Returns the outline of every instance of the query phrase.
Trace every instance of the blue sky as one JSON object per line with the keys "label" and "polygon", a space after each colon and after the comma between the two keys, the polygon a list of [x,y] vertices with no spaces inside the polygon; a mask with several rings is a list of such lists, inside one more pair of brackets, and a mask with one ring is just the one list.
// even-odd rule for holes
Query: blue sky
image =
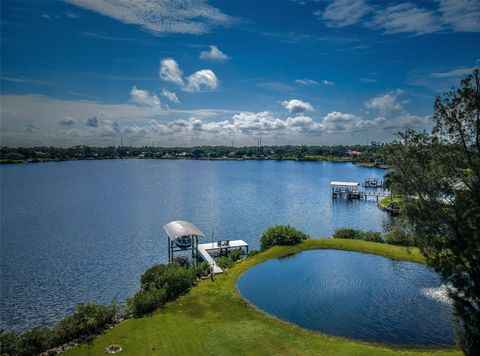
{"label": "blue sky", "polygon": [[462,0],[408,2],[364,1],[235,1],[209,2],[197,1],[175,2],[136,0],[73,0],[65,2],[1,1],[1,145],[118,145],[122,137],[125,144],[162,146],[212,144],[254,145],[261,136],[264,144],[334,144],[365,143],[370,140],[391,141],[394,133],[407,126],[417,129],[430,129],[434,95],[456,84],[480,63],[480,1]]}

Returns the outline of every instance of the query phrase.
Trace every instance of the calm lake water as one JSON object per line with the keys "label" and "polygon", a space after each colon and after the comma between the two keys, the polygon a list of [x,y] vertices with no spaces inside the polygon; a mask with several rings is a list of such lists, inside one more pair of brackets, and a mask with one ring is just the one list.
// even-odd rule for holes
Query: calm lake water
{"label": "calm lake water", "polygon": [[452,308],[444,299],[436,297],[439,293],[431,292],[442,288],[438,275],[420,264],[390,260],[383,257],[355,252],[332,250],[305,251],[289,257],[271,260],[253,267],[245,272],[238,280],[238,287],[243,296],[261,309],[282,319],[316,331],[333,335],[373,342],[407,345],[454,346],[454,336],[452,320]]}
{"label": "calm lake water", "polygon": [[242,161],[110,160],[106,161],[79,161],[37,164],[4,165],[0,167],[1,189],[1,284],[0,309],[1,327],[20,330],[40,325],[49,325],[71,312],[77,303],[92,301],[107,303],[115,299],[123,301],[137,290],[139,277],[145,269],[156,263],[167,262],[166,238],[162,226],[169,221],[182,219],[191,221],[210,237],[212,228],[217,239],[243,239],[257,249],[260,235],[267,227],[278,224],[290,224],[314,236],[329,237],[336,228],[350,227],[380,231],[391,222],[389,216],[377,208],[375,201],[332,201],[329,188],[330,181],[362,181],[369,177],[382,178],[385,170],[361,167],[346,163],[310,162]]}

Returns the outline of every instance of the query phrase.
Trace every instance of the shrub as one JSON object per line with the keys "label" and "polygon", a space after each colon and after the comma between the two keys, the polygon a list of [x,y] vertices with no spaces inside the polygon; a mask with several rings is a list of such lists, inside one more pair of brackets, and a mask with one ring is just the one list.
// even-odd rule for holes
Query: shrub
{"label": "shrub", "polygon": [[156,265],[146,270],[141,277],[141,288],[146,291],[154,289],[160,289],[164,288],[167,295],[167,300],[172,300],[188,290],[192,286],[195,284],[197,277],[193,269],[187,269],[182,267],[176,263],[165,265]]}
{"label": "shrub", "polygon": [[155,310],[164,305],[167,299],[167,295],[165,289],[161,289],[141,290],[135,294],[132,298],[128,298],[127,302],[129,310],[133,315],[138,317],[151,312]]}
{"label": "shrub", "polygon": [[354,229],[348,228],[340,228],[335,231],[333,235],[333,238],[346,239],[358,239],[362,236],[362,231]]}
{"label": "shrub", "polygon": [[260,253],[260,251],[255,249],[254,249],[249,252],[249,256],[254,256]]}
{"label": "shrub", "polygon": [[0,328],[0,355],[15,355],[20,354],[20,346],[21,338],[19,334],[14,331],[7,332]]}
{"label": "shrub", "polygon": [[186,255],[178,255],[174,257],[174,262],[185,268],[187,268],[190,266],[190,262],[188,256]]}
{"label": "shrub", "polygon": [[360,238],[363,240],[367,241],[383,243],[384,241],[381,233],[380,232],[372,231],[366,231],[368,232],[363,232],[360,234]]}
{"label": "shrub", "polygon": [[401,226],[397,225],[395,225],[390,231],[386,233],[385,238],[385,242],[391,244],[405,246],[414,246],[414,243],[413,236],[405,231]]}
{"label": "shrub", "polygon": [[243,251],[240,249],[236,249],[238,250],[233,250],[228,253],[228,257],[229,257],[234,261],[238,261],[241,257],[243,255]]}
{"label": "shrub", "polygon": [[196,283],[197,278],[193,270],[189,269],[185,269],[177,266],[173,268],[167,269],[164,278],[165,283],[164,286],[167,296],[167,300],[174,300],[180,295],[189,290],[190,287]]}
{"label": "shrub", "polygon": [[36,327],[22,334],[18,352],[18,354],[25,355],[36,355],[51,348],[55,346],[56,341],[53,333],[50,329],[43,327]]}
{"label": "shrub", "polygon": [[201,262],[196,265],[192,267],[191,266],[193,273],[198,277],[196,278],[204,277],[209,275],[211,271],[211,266],[206,262]]}
{"label": "shrub", "polygon": [[289,225],[279,225],[270,228],[265,231],[260,240],[262,251],[276,245],[295,245],[310,237],[302,232],[296,229]]}
{"label": "shrub", "polygon": [[64,343],[76,338],[85,337],[92,334],[105,327],[106,325],[114,322],[118,311],[118,306],[115,302],[110,305],[101,305],[94,303],[81,304],[77,305],[74,314],[68,316],[57,323],[53,330],[57,338],[58,343]]}
{"label": "shrub", "polygon": [[229,257],[222,256],[217,258],[216,261],[217,264],[220,268],[225,269],[233,267],[234,263],[234,261]]}

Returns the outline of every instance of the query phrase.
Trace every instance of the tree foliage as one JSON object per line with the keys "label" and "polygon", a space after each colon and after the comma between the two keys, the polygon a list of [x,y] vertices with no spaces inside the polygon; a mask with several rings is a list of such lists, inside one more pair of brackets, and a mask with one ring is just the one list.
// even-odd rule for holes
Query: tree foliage
{"label": "tree foliage", "polygon": [[427,263],[437,271],[450,289],[456,315],[460,321],[459,326],[459,345],[466,354],[474,355],[480,348],[480,98],[480,71],[476,68],[472,74],[462,81],[460,87],[451,90],[436,98],[434,109],[434,127],[431,134],[409,130],[400,134],[400,140],[387,148],[387,158],[391,168],[386,181],[390,188],[396,193],[404,196],[404,214],[413,231],[416,244],[425,256]]}
{"label": "tree foliage", "polygon": [[271,227],[265,231],[260,240],[261,244],[261,248],[264,250],[276,245],[295,245],[310,237],[302,232],[296,229],[289,225],[276,225],[278,226]]}

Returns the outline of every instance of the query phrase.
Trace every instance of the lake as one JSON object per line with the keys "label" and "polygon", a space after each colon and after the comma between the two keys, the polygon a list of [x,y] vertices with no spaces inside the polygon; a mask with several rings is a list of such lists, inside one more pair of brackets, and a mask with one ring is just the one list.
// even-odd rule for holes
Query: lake
{"label": "lake", "polygon": [[76,161],[33,164],[4,165],[0,167],[1,189],[1,282],[0,316],[2,328],[21,330],[41,325],[50,325],[71,312],[77,303],[89,301],[108,303],[115,299],[123,301],[137,290],[141,273],[153,264],[167,261],[166,237],[162,227],[165,223],[181,219],[194,222],[209,238],[213,232],[216,239],[242,239],[257,249],[259,237],[267,227],[278,224],[290,224],[314,236],[329,238],[336,228],[347,227],[380,231],[391,224],[391,217],[376,207],[375,201],[331,201],[329,181],[363,181],[369,177],[383,178],[385,170],[361,167],[348,163],[271,161],[122,160],[99,161]]}
{"label": "lake", "polygon": [[238,279],[238,287],[242,295],[259,308],[282,319],[313,330],[332,335],[372,342],[402,345],[453,346],[455,341],[452,319],[452,308],[447,297],[442,292],[442,285],[437,274],[420,264],[402,261],[396,261],[379,256],[355,252],[335,250],[312,250],[279,259],[270,260],[250,268]]}

